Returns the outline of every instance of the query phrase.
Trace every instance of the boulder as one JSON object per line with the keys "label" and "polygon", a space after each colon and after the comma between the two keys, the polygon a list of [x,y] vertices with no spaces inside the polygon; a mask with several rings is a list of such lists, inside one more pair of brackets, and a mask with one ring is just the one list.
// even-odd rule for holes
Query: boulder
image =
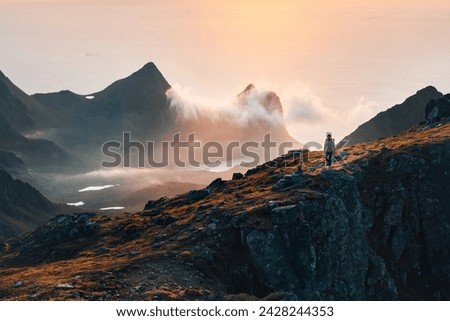
{"label": "boulder", "polygon": [[225,181],[221,178],[217,178],[208,185],[206,189],[207,191],[211,192],[215,190],[224,185],[225,185]]}
{"label": "boulder", "polygon": [[246,176],[250,176],[260,172],[264,169],[264,165],[260,165],[256,167],[248,170],[247,171],[245,175]]}
{"label": "boulder", "polygon": [[194,203],[200,200],[204,199],[209,196],[210,192],[208,190],[204,189],[205,190],[198,190],[190,191],[188,194],[187,199],[190,204]]}
{"label": "boulder", "polygon": [[233,173],[232,180],[239,180],[244,178],[244,175],[241,173]]}
{"label": "boulder", "polygon": [[148,201],[144,208],[144,210],[151,210],[159,206],[169,198],[165,197],[162,197],[157,200],[152,200]]}

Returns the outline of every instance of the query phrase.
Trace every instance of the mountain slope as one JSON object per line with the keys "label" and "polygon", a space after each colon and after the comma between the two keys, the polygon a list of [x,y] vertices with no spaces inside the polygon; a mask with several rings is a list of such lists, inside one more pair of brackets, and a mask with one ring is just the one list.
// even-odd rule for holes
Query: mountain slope
{"label": "mountain slope", "polygon": [[[144,210],[134,214],[119,214],[106,217],[89,214],[59,216],[25,237],[7,243],[0,255],[0,292],[4,299],[166,300],[181,299],[250,299],[257,298],[293,300],[450,300],[449,278],[450,206],[448,199],[448,174],[450,170],[450,126],[448,122],[414,128],[398,136],[345,148],[340,162],[334,164],[332,170],[324,169],[322,152],[300,151],[297,155],[289,154],[248,171],[244,177],[229,181],[215,180],[205,189],[171,198],[148,202]],[[21,287],[11,287],[18,279],[24,283]],[[70,288],[57,288],[60,283],[68,283]]]}
{"label": "mountain slope", "polygon": [[0,141],[0,151],[13,152],[15,156],[21,159],[32,169],[43,172],[68,172],[72,173],[78,171],[84,167],[83,163],[74,156],[64,150],[53,142],[42,139],[29,139],[23,136],[13,128],[9,124],[4,117],[0,113],[0,135],[2,139]]}
{"label": "mountain slope", "polygon": [[9,174],[0,169],[0,240],[24,232],[29,232],[33,230],[38,226],[50,219],[64,208],[50,202],[40,193],[30,185],[19,180],[14,180]]}
{"label": "mountain slope", "polygon": [[11,175],[12,177],[20,179],[23,181],[26,180],[27,182],[32,181],[32,178],[25,163],[12,152],[9,152],[0,150],[0,171],[4,171]]}
{"label": "mountain slope", "polygon": [[25,93],[16,86],[0,71],[0,114],[17,130],[22,133],[31,132],[35,131],[49,122],[55,122],[56,120],[52,113],[47,112],[46,108],[40,104],[34,99]]}
{"label": "mountain slope", "polygon": [[47,171],[75,172],[80,170],[84,165],[79,159],[70,153],[64,150],[53,142],[45,139],[31,139],[26,137],[40,136],[42,129],[50,127],[57,123],[59,115],[50,109],[22,91],[9,80],[4,74],[0,72],[0,150],[13,153],[33,169],[46,172]]}
{"label": "mountain slope", "polygon": [[76,94],[68,90],[64,90],[56,93],[36,94],[30,96],[47,108],[48,112],[51,112],[54,116],[53,122],[47,124],[47,126],[42,126],[43,128],[56,128],[73,127],[74,124],[82,124],[84,115],[87,111],[89,100],[85,98],[85,96]]}
{"label": "mountain slope", "polygon": [[[415,94],[407,99],[402,103],[394,106],[385,111],[378,114],[370,120],[360,126],[353,132],[349,135],[343,138],[343,141],[348,141],[348,146],[358,143],[367,142],[381,138],[396,135],[403,131],[411,128],[417,125],[420,121],[424,120],[425,114],[425,108],[428,102],[433,99],[442,97],[442,93],[438,92],[434,87],[430,86],[420,90]],[[342,146],[342,142],[337,145]]]}
{"label": "mountain slope", "polygon": [[11,152],[0,151],[0,170],[9,171],[7,170],[16,171],[26,171],[26,166],[24,162],[13,153]]}

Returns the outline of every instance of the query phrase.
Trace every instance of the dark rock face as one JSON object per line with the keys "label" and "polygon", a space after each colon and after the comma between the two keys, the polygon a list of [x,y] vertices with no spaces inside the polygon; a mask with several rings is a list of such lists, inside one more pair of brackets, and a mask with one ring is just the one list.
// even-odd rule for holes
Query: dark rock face
{"label": "dark rock face", "polygon": [[375,158],[371,162],[382,164],[380,170],[387,174],[382,176],[377,172],[370,172],[362,182],[361,187],[371,187],[370,191],[363,194],[367,210],[367,227],[369,231],[369,243],[372,249],[382,257],[390,274],[395,281],[400,297],[407,299],[412,299],[418,296],[424,299],[450,299],[450,261],[448,244],[450,240],[450,205],[448,199],[448,182],[450,171],[450,142],[442,144],[426,146],[421,153],[403,153],[395,154],[384,160],[382,156]]}
{"label": "dark rock face", "polygon": [[312,241],[308,226],[300,216],[300,211],[298,206],[292,205],[290,206],[278,207],[272,210],[272,220],[274,227],[266,231],[261,231],[255,230],[249,233],[246,239],[249,255],[256,270],[256,275],[260,278],[260,282],[275,291],[287,291],[295,294],[299,298],[304,297],[308,297],[312,291],[314,273],[316,262],[316,255],[312,245]]}
{"label": "dark rock face", "polygon": [[429,102],[426,106],[425,111],[425,116],[428,122],[432,122],[431,123],[439,121],[443,118],[450,117],[450,94],[445,95],[445,96],[438,99],[434,99]]}
{"label": "dark rock face", "polygon": [[309,178],[300,171],[297,171],[292,174],[293,175],[289,174],[284,176],[273,186],[273,190],[275,191],[279,191],[287,188],[294,187],[303,187],[312,180]]}
{"label": "dark rock face", "polygon": [[[362,163],[355,176],[338,171],[324,170],[320,175],[324,182],[321,188],[316,189],[317,197],[300,201],[294,204],[280,206],[275,202],[269,202],[263,213],[270,213],[271,224],[261,228],[246,224],[249,215],[241,215],[237,224],[244,244],[239,255],[246,263],[229,271],[239,270],[240,289],[262,297],[272,292],[289,293],[290,297],[300,300],[421,300],[450,299],[450,204],[448,200],[448,181],[450,173],[450,142],[398,152],[389,148]],[[229,262],[222,262],[212,256],[210,264],[228,266]],[[283,182],[284,186],[294,186],[292,175]],[[216,233],[221,234],[220,229]]]}
{"label": "dark rock face", "polygon": [[[271,212],[273,228],[268,231],[252,231],[247,238],[248,250],[258,275],[266,286],[276,291],[286,291],[293,292],[299,300],[346,300],[365,299],[369,298],[366,288],[366,275],[369,265],[368,259],[369,249],[365,236],[365,230],[362,214],[362,206],[360,202],[355,196],[358,192],[355,181],[351,176],[338,172],[327,171],[325,175],[331,182],[331,188],[327,194],[323,193],[321,199],[316,201],[306,200],[294,205],[274,208]],[[387,277],[381,273],[376,278]],[[396,299],[395,295],[391,295],[390,299]]]}
{"label": "dark rock face", "polygon": [[406,99],[402,104],[396,105],[385,111],[378,114],[370,120],[360,126],[353,132],[342,140],[337,146],[338,148],[342,146],[344,141],[347,141],[348,146],[364,142],[369,142],[381,138],[396,135],[415,126],[424,119],[424,113],[426,105],[430,100],[442,97],[442,94],[436,90],[436,88],[430,86],[418,91],[418,92],[414,95]]}

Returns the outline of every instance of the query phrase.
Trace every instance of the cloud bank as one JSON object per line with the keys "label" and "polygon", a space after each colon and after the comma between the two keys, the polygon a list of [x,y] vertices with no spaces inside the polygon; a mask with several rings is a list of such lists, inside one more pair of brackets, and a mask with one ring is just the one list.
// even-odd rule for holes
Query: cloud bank
{"label": "cloud bank", "polygon": [[312,141],[322,142],[326,132],[332,132],[337,141],[353,131],[361,124],[367,121],[380,111],[380,106],[377,102],[362,95],[348,107],[338,108],[326,104],[320,96],[307,86],[297,83],[288,88],[282,88],[276,91],[280,98],[283,111],[281,112],[274,106],[275,102],[270,102],[271,106],[267,106],[267,96],[272,91],[251,89],[246,95],[237,95],[230,99],[212,99],[202,95],[194,94],[192,90],[177,84],[166,93],[171,102],[170,106],[177,111],[181,118],[188,120],[198,120],[206,118],[218,123],[225,121],[243,127],[247,126],[255,121],[262,121],[274,124],[285,124],[290,134],[303,144]]}
{"label": "cloud bank", "polygon": [[177,111],[179,115],[185,119],[190,120],[202,118],[208,118],[215,122],[221,122],[226,121],[242,127],[247,126],[255,121],[262,121],[273,124],[277,124],[283,123],[284,119],[277,106],[275,101],[268,101],[266,96],[270,94],[269,91],[253,89],[245,93],[228,100],[217,100],[194,94],[191,89],[176,84],[172,88],[168,90],[166,94],[170,101],[170,107]]}

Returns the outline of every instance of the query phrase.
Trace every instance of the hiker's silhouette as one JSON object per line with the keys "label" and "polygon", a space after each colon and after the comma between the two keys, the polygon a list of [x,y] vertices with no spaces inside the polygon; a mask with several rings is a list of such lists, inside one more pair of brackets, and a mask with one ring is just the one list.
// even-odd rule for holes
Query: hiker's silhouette
{"label": "hiker's silhouette", "polygon": [[329,166],[329,168],[332,164],[333,155],[335,151],[335,141],[332,137],[331,133],[329,133],[328,132],[327,137],[324,143],[324,155],[327,166]]}

